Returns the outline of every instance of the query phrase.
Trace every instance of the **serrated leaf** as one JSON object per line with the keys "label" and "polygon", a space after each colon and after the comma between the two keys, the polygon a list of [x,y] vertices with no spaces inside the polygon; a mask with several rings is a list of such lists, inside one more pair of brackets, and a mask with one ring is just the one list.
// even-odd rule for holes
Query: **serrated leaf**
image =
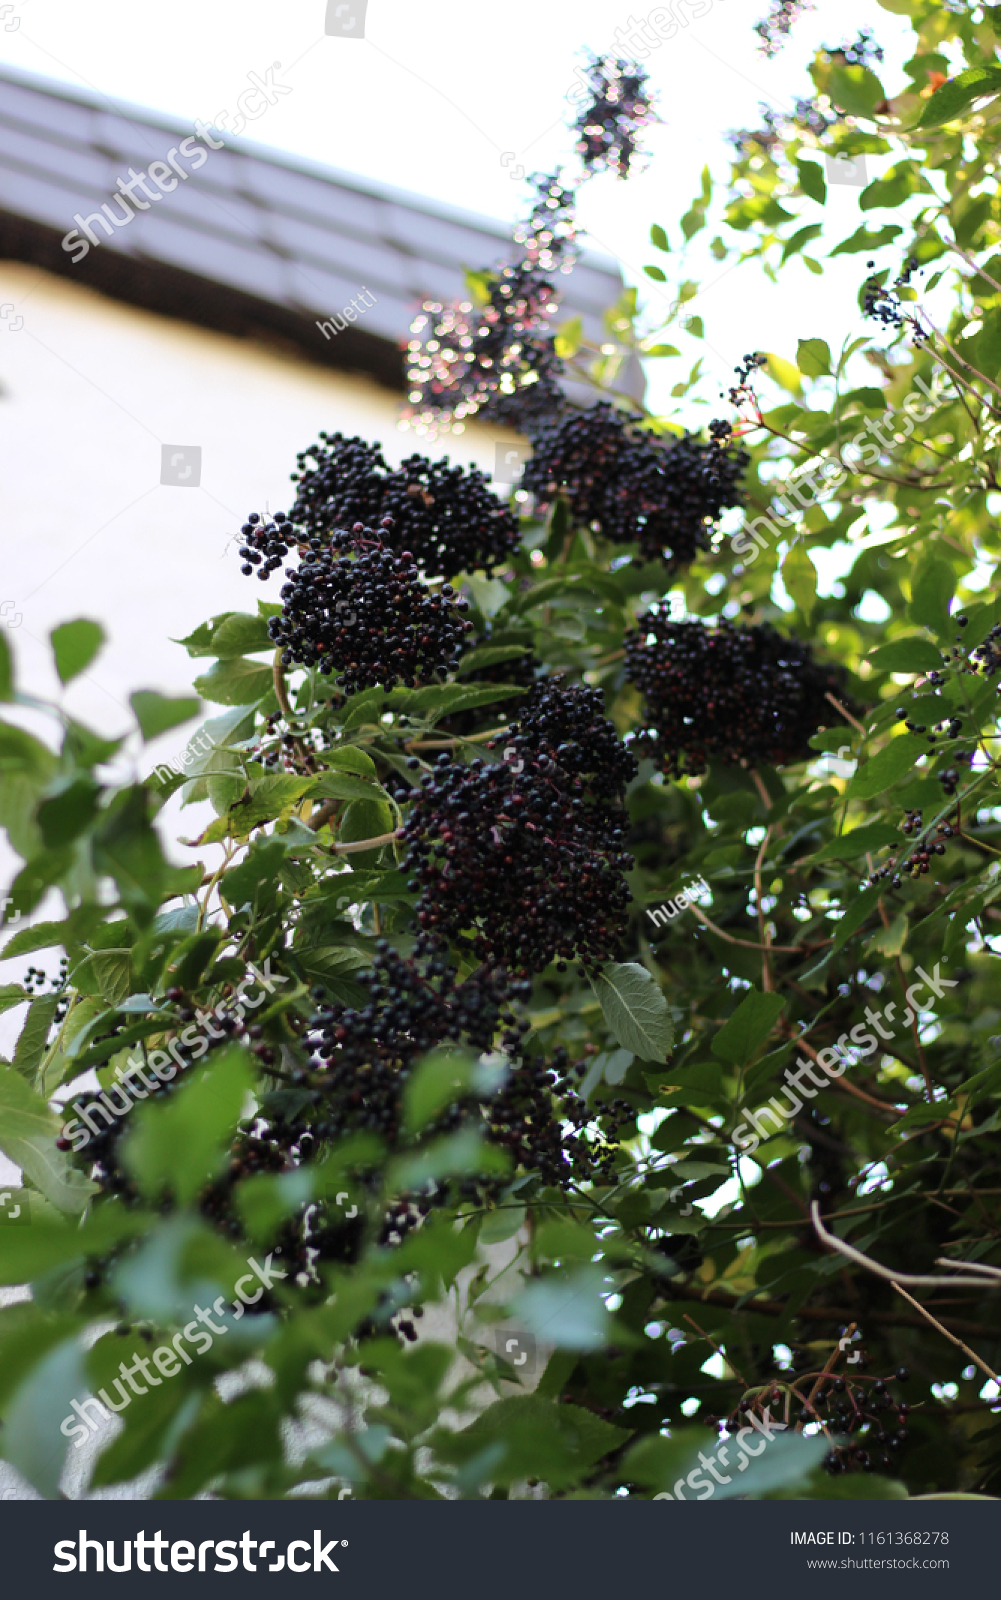
{"label": "serrated leaf", "polygon": [[620,1047],[645,1061],[664,1062],[673,1044],[673,1027],[670,1011],[663,993],[646,968],[636,963],[607,963],[597,978],[591,980],[591,985],[599,1001],[606,1024]]}
{"label": "serrated leaf", "polygon": [[273,688],[273,674],[271,665],[264,665],[242,657],[234,657],[216,662],[210,670],[195,680],[194,687],[197,693],[207,700],[233,706],[248,706],[258,701]]}
{"label": "serrated leaf", "polygon": [[264,652],[273,654],[276,648],[275,643],[268,631],[267,618],[263,616],[235,612],[228,615],[214,632],[211,641],[212,654],[221,659],[225,659]]}
{"label": "serrated leaf", "polygon": [[75,1214],[83,1210],[95,1186],[70,1164],[67,1154],[56,1149],[55,1141],[60,1131],[60,1123],[42,1098],[36,1094],[13,1067],[0,1067],[0,1148],[60,1212]]}
{"label": "serrated leaf", "polygon": [[54,654],[56,669],[61,682],[64,686],[90,665],[105,642],[105,634],[100,624],[83,618],[61,625],[52,631],[50,638]]}
{"label": "serrated leaf", "polygon": [[55,995],[38,996],[30,1003],[27,1016],[15,1047],[12,1066],[26,1078],[31,1078],[37,1069],[46,1049],[46,1043],[53,1021],[58,1001]]}
{"label": "serrated leaf", "polygon": [[938,87],[930,97],[914,128],[922,130],[939,127],[958,118],[980,98],[1001,92],[1001,65],[993,62],[989,64],[972,66]]}

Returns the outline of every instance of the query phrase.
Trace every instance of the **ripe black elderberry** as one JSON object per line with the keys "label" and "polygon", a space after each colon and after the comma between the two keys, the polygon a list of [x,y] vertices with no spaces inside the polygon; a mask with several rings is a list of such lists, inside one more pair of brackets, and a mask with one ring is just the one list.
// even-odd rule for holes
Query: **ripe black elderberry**
{"label": "ripe black elderberry", "polygon": [[387,691],[401,682],[408,688],[435,676],[442,678],[458,662],[470,623],[461,617],[468,603],[455,597],[448,583],[436,594],[421,581],[410,551],[395,553],[379,537],[392,531],[385,518],[378,535],[358,524],[352,533],[336,533],[325,550],[316,539],[311,554],[289,573],[281,591],[283,611],[268,624],[270,635],[282,649],[282,664],[318,667],[321,673],[339,672],[336,681],[346,695],[381,684]]}
{"label": "ripe black elderberry", "polygon": [[578,137],[575,147],[587,174],[609,169],[624,179],[637,152],[639,134],[655,117],[647,88],[648,74],[639,64],[606,55],[592,55],[583,70],[589,85],[592,98],[581,109],[573,125]]}
{"label": "ripe black elderberry", "polygon": [[374,528],[388,516],[393,520],[385,541],[395,550],[408,549],[426,575],[451,578],[462,571],[485,571],[489,576],[516,549],[520,536],[516,515],[489,489],[489,479],[476,467],[449,466],[448,457],[436,462],[416,454],[391,471],[377,443],[371,445],[357,437],[320,433],[320,442],[298,455],[296,500],[288,516],[309,534],[327,538],[334,529],[352,528],[358,522]]}
{"label": "ripe black elderberry", "polygon": [[741,503],[738,481],[748,462],[746,451],[722,448],[716,440],[707,446],[690,434],[664,444],[604,401],[584,412],[573,414],[540,429],[534,441],[534,453],[523,473],[522,487],[533,492],[541,506],[563,491],[575,520],[592,525],[615,543],[637,543],[643,560],[661,559],[670,572],[692,561],[700,550],[709,549],[711,529],[726,506]]}
{"label": "ripe black elderberry", "polygon": [[502,740],[493,740],[491,748],[503,742],[506,760],[510,749],[525,762],[547,757],[585,784],[586,790],[598,800],[621,800],[626,786],[636,774],[637,762],[621,741],[612,723],[603,714],[603,691],[583,685],[566,685],[561,675],[535,684],[525,707]]}
{"label": "ripe black elderberry", "polygon": [[526,744],[494,766],[477,759],[466,768],[442,757],[433,773],[426,775],[403,834],[411,848],[405,863],[421,892],[416,914],[419,928],[467,945],[482,960],[520,973],[539,972],[555,959],[562,963],[576,955],[589,974],[615,955],[624,926],[629,892],[621,874],[632,867],[632,857],[622,849],[626,820],[623,810],[602,801],[585,804],[585,784],[547,754],[532,755]]}
{"label": "ripe black elderberry", "polygon": [[815,661],[809,644],[782,635],[769,625],[735,626],[725,620],[710,628],[698,619],[672,622],[667,611],[653,610],[639,617],[637,629],[625,634],[626,675],[644,694],[646,728],[635,736],[635,749],[659,761],[666,775],[704,773],[710,756],[732,765],[784,764],[810,756],[808,741],[821,725],[830,724],[839,715],[826,696],[833,691],[844,704],[841,669]]}
{"label": "ripe black elderberry", "polygon": [[509,1006],[530,994],[530,985],[499,970],[479,969],[460,984],[441,944],[425,937],[418,941],[419,958],[406,960],[381,940],[368,983],[370,1004],[358,1010],[338,1005],[320,1006],[311,1021],[309,1034],[325,1136],[335,1138],[357,1131],[375,1131],[392,1146],[401,1135],[405,1086],[423,1051],[447,1042],[466,1043],[478,1051],[492,1050],[499,1029],[501,1053],[506,1057],[506,1076],[500,1085],[468,1086],[435,1119],[431,1131],[438,1134],[458,1128],[470,1115],[486,1139],[507,1149],[515,1165],[561,1187],[593,1178],[608,1161],[619,1118],[609,1113],[602,1118],[606,1134],[594,1136],[595,1109],[587,1107],[563,1076],[568,1061],[565,1050],[554,1051],[552,1064],[525,1055],[522,1044],[528,1024],[517,1022]]}

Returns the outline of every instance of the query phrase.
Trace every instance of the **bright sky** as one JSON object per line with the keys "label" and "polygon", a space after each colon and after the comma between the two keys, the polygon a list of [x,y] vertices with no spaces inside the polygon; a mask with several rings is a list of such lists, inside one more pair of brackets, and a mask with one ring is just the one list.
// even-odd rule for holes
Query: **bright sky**
{"label": "bright sky", "polygon": [[[793,356],[797,339],[824,331],[833,346],[858,323],[854,299],[864,262],[844,257],[818,279],[796,262],[777,290],[754,267],[739,274],[708,258],[700,235],[691,269],[656,254],[648,243],[651,222],[663,224],[674,241],[706,161],[718,180],[726,177],[726,129],[760,125],[759,102],[784,110],[811,88],[805,69],[817,44],[842,44],[867,23],[887,51],[887,85],[896,85],[909,36],[903,20],[864,0],[822,0],[796,23],[791,43],[770,63],[759,52],[752,25],[767,11],[768,0],[673,0],[669,9],[680,25],[673,39],[649,45],[639,27],[654,8],[639,0],[636,9],[588,0],[570,6],[513,0],[500,7],[460,0],[355,0],[330,7],[357,24],[350,37],[325,34],[327,0],[173,0],[168,12],[122,0],[20,0],[0,6],[0,61],[109,97],[191,121],[234,110],[252,72],[289,87],[248,130],[257,143],[511,222],[524,207],[524,189],[510,177],[515,167],[548,168],[570,150],[564,123],[581,45],[599,50],[636,41],[657,92],[662,123],[647,134],[648,168],[624,184],[606,175],[585,186],[579,209],[595,245],[621,259],[628,281],[641,283],[652,322],[674,293],[643,278],[642,265],[655,260],[673,277],[704,276],[709,286],[697,306],[707,325],[704,352],[713,377],[726,378],[743,351],[762,347]],[[832,189],[827,214],[849,234],[859,223],[857,188]],[[664,402],[678,370],[654,374],[653,396]]]}

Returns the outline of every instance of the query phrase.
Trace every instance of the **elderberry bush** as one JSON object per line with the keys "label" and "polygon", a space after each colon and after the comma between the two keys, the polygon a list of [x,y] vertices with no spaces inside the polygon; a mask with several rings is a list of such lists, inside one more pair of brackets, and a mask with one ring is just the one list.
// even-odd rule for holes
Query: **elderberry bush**
{"label": "elderberry bush", "polygon": [[424,776],[402,835],[409,849],[403,865],[419,895],[415,918],[420,931],[448,938],[489,965],[501,965],[520,975],[542,971],[555,960],[560,971],[575,955],[588,974],[616,956],[625,927],[629,893],[622,874],[632,867],[632,858],[622,847],[627,821],[620,808],[601,802],[586,804],[584,781],[542,750],[533,754],[526,744],[500,762],[489,764],[478,758],[465,768],[442,754],[433,772]]}
{"label": "elderberry bush", "polygon": [[383,519],[377,534],[359,524],[350,533],[336,532],[325,549],[318,536],[311,541],[310,554],[288,574],[281,591],[282,615],[269,619],[268,632],[282,652],[282,665],[316,667],[324,676],[337,672],[336,682],[346,695],[381,684],[388,691],[400,683],[412,689],[418,682],[443,678],[458,661],[471,623],[462,616],[469,602],[457,597],[448,583],[435,593],[422,581],[410,551],[395,552],[382,540],[392,532],[392,519]]}
{"label": "elderberry bush", "polygon": [[820,726],[839,721],[839,713],[828,696],[844,697],[843,670],[815,660],[811,646],[768,625],[736,626],[725,620],[711,627],[696,619],[672,622],[668,611],[654,610],[639,616],[636,629],[625,634],[626,676],[644,694],[643,727],[634,740],[636,750],[658,761],[667,776],[697,775],[706,771],[710,759],[748,766],[788,764],[810,755],[808,741]]}
{"label": "elderberry bush", "polygon": [[523,473],[522,487],[534,493],[541,508],[563,493],[575,520],[590,525],[615,543],[636,543],[644,561],[661,559],[669,573],[690,564],[700,551],[710,548],[710,535],[723,510],[743,501],[739,483],[749,459],[745,451],[715,439],[706,445],[689,433],[664,444],[604,401],[586,411],[570,415],[539,430],[534,439],[534,452]]}
{"label": "elderberry bush", "polygon": [[385,540],[396,552],[407,548],[426,576],[452,578],[462,571],[482,571],[489,575],[506,561],[520,542],[517,518],[489,487],[490,479],[475,467],[451,466],[447,457],[434,461],[414,453],[395,470],[389,468],[378,443],[370,444],[358,437],[320,433],[319,442],[297,456],[298,471],[292,475],[298,489],[288,517],[310,536],[328,537],[334,529],[352,528],[358,522],[374,528],[390,516],[391,524],[385,525]]}

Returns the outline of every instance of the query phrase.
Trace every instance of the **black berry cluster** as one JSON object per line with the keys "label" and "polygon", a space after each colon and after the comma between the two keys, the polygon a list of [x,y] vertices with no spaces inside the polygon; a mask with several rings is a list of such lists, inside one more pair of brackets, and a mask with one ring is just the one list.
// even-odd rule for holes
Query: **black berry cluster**
{"label": "black berry cluster", "polygon": [[576,191],[563,182],[561,171],[550,174],[535,173],[529,180],[536,195],[528,218],[516,227],[514,235],[515,242],[524,246],[528,259],[547,274],[557,270],[566,273],[571,270],[580,253],[577,241]]}
{"label": "black berry cluster", "polygon": [[588,974],[615,956],[625,925],[629,892],[621,874],[632,867],[632,858],[621,848],[627,821],[622,809],[602,802],[586,804],[586,783],[546,753],[534,754],[513,750],[495,765],[476,758],[467,768],[442,756],[433,772],[425,775],[403,834],[410,848],[404,865],[413,875],[411,886],[420,892],[416,915],[419,929],[468,947],[480,960],[522,974],[541,971],[556,959],[560,971],[575,954]]}
{"label": "black berry cluster", "polygon": [[623,178],[628,176],[631,164],[637,152],[639,134],[655,118],[647,85],[648,73],[636,63],[606,55],[592,55],[583,70],[588,82],[591,98],[581,109],[573,125],[573,130],[577,135],[576,150],[587,174],[608,170]]}
{"label": "black berry cluster", "polygon": [[[508,1150],[516,1167],[539,1175],[545,1183],[561,1186],[594,1178],[615,1157],[611,1143],[620,1122],[613,1112],[602,1119],[606,1131],[602,1139],[584,1137],[583,1129],[597,1118],[574,1091],[564,1049],[555,1051],[551,1063],[524,1055],[524,1042],[530,1026],[511,1009],[530,994],[530,984],[499,969],[480,968],[460,983],[441,942],[424,935],[418,942],[418,958],[405,959],[382,940],[378,944],[371,974],[364,974],[370,1002],[361,1009],[321,1004],[311,1020],[309,1038],[313,1053],[311,1082],[317,1093],[317,1134],[326,1139],[362,1131],[376,1132],[392,1147],[401,1139],[406,1085],[423,1052],[445,1043],[463,1043],[482,1053],[494,1049],[496,1034],[505,1064],[503,1081],[466,1084],[436,1117],[429,1131],[440,1134],[454,1130],[471,1118],[487,1140]],[[491,1183],[461,1185],[459,1195],[491,1193]]]}
{"label": "black berry cluster", "polygon": [[489,575],[506,562],[520,540],[517,518],[489,487],[490,480],[477,467],[450,466],[447,456],[437,462],[416,454],[391,471],[378,445],[337,434],[320,433],[320,442],[298,455],[296,501],[289,513],[290,519],[310,535],[327,536],[335,529],[353,528],[356,523],[375,528],[386,516],[393,518],[386,540],[396,550],[408,549],[427,576],[452,578],[461,571],[484,571]]}
{"label": "black berry cluster", "polygon": [[927,874],[932,856],[945,854],[946,841],[954,836],[956,830],[948,823],[938,823],[933,832],[931,828],[924,829],[922,810],[905,810],[901,831],[914,839],[912,850],[900,859],[892,855],[874,871],[869,882],[874,883],[890,878],[892,888],[901,888],[902,880],[901,873],[913,879]]}
{"label": "black berry cluster", "polygon": [[[912,329],[914,345],[920,347],[929,336],[906,303],[901,298],[898,290],[909,287],[914,272],[920,268],[916,257],[910,256],[891,287],[883,286],[876,275],[868,277],[863,284],[861,303],[863,315],[876,321],[885,328],[901,328],[906,324]],[[875,266],[875,262],[871,260],[866,264],[870,272]]]}
{"label": "black berry cluster", "polygon": [[460,659],[467,631],[473,626],[462,615],[469,603],[456,597],[449,583],[435,593],[422,581],[410,551],[394,552],[382,539],[393,531],[385,518],[378,535],[358,524],[351,533],[336,532],[326,548],[318,535],[311,539],[309,552],[298,567],[289,571],[281,591],[283,610],[267,624],[272,638],[282,650],[282,665],[316,667],[323,674],[337,673],[336,683],[346,695],[381,684],[388,691],[400,683],[411,689],[420,681],[444,678]]}
{"label": "black berry cluster", "polygon": [[871,68],[874,63],[882,63],[884,59],[884,50],[878,43],[871,28],[862,26],[854,41],[835,46],[823,46],[826,55],[840,64],[855,65]]}
{"label": "black berry cluster", "polygon": [[701,774],[711,758],[747,766],[788,763],[809,757],[809,737],[839,717],[827,696],[833,692],[844,703],[841,669],[815,661],[810,646],[767,625],[735,626],[725,620],[711,627],[696,619],[672,622],[667,612],[655,609],[639,617],[637,629],[625,634],[626,675],[645,695],[645,728],[635,737],[635,749],[657,760],[667,775]]}
{"label": "black berry cluster", "polygon": [[557,380],[563,370],[549,321],[557,307],[556,292],[549,278],[528,258],[485,275],[486,304],[475,309],[468,301],[452,308],[428,301],[412,324],[408,352],[409,410],[405,419],[430,433],[484,411],[497,420],[526,427],[563,405]]}
{"label": "black berry cluster", "polygon": [[604,702],[602,690],[582,685],[566,685],[561,675],[535,684],[526,705],[503,739],[493,740],[491,748],[503,743],[505,759],[530,761],[546,757],[583,782],[589,795],[604,801],[621,800],[628,783],[635,777],[638,763],[619,738],[613,724],[603,714]]}
{"label": "black berry cluster", "polygon": [[824,1459],[825,1470],[836,1475],[850,1470],[872,1471],[878,1468],[889,1469],[894,1466],[893,1458],[905,1445],[909,1436],[907,1424],[910,1408],[906,1402],[894,1398],[890,1386],[894,1382],[905,1383],[910,1375],[906,1368],[900,1368],[894,1376],[874,1379],[833,1377],[825,1379],[811,1401],[800,1408],[799,1421],[824,1423],[829,1433],[835,1436],[854,1436],[852,1443],[837,1444]]}
{"label": "black berry cluster", "polygon": [[534,442],[534,453],[523,474],[522,487],[534,493],[541,506],[563,492],[576,521],[589,524],[616,543],[637,543],[642,560],[661,559],[670,572],[692,561],[700,550],[709,548],[711,530],[725,507],[741,503],[738,482],[749,460],[745,452],[702,443],[692,434],[663,444],[604,401],[586,411],[572,414],[539,430]]}
{"label": "black berry cluster", "polygon": [[814,0],[771,0],[769,15],[754,25],[754,30],[760,41],[759,48],[766,57],[771,58],[778,54],[786,42],[793,25],[800,15],[813,8]]}

